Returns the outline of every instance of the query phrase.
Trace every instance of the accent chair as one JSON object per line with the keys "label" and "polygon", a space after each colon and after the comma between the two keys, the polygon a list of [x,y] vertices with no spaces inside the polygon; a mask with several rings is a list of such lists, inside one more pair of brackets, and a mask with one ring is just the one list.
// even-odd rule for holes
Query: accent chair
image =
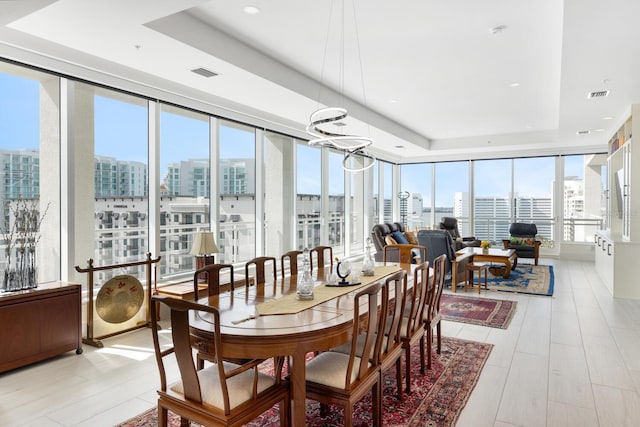
{"label": "accent chair", "polygon": [[539,249],[542,242],[536,238],[537,232],[537,227],[535,224],[527,223],[511,223],[509,231],[510,235],[510,239],[503,239],[503,243],[504,249],[515,249],[518,258],[533,258],[535,265],[538,265],[539,253]]}

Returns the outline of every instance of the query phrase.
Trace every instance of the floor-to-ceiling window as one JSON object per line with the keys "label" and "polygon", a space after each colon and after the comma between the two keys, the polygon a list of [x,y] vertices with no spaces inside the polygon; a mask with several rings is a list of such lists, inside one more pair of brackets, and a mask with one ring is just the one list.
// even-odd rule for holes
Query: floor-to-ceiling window
{"label": "floor-to-ceiling window", "polygon": [[256,256],[256,204],[255,200],[256,194],[256,128],[221,119],[218,131],[220,157],[219,162],[220,216],[219,238],[218,247],[221,252],[217,258],[226,263],[233,263],[244,262]]}
{"label": "floor-to-ceiling window", "polygon": [[382,164],[382,161],[377,161],[371,169],[373,177],[372,180],[373,189],[372,194],[372,202],[371,211],[372,223],[375,224],[380,223],[382,219],[380,213],[381,212],[380,205],[381,198],[379,176],[379,170]]}
{"label": "floor-to-ceiling window", "polygon": [[[508,235],[508,226],[513,220],[536,221],[542,234],[550,240],[589,242],[594,230],[601,227],[604,207],[603,172],[607,162],[603,155],[562,156],[564,177],[558,176],[560,157],[469,161],[400,166],[402,186],[394,182],[394,165],[380,160],[370,171],[345,174],[342,164],[343,153],[310,147],[291,138],[222,119],[215,119],[220,127],[209,130],[210,115],[160,103],[159,142],[159,189],[153,188],[160,199],[159,247],[163,260],[159,275],[190,272],[194,259],[189,253],[193,232],[202,229],[218,230],[219,262],[242,262],[261,252],[272,256],[294,248],[331,244],[341,256],[359,254],[367,231],[366,221],[378,222],[404,219],[408,227],[437,226],[440,216],[451,215],[459,218],[462,234],[497,240]],[[39,212],[50,206],[41,224],[42,236],[38,244],[39,280],[56,279],[62,275],[59,260],[82,265],[91,256],[97,266],[140,260],[149,249],[149,169],[147,149],[149,122],[148,99],[9,64],[1,64],[0,73],[2,94],[0,114],[4,181],[2,185],[3,225],[11,225],[11,209],[18,194],[38,201]],[[63,220],[73,223],[73,246],[64,255],[60,250],[61,207],[66,197],[74,204]],[[69,157],[60,158],[60,135],[69,130]],[[60,166],[67,163],[71,185],[62,188]],[[263,156],[259,162],[265,165],[260,191],[256,171],[258,150]],[[210,135],[217,135],[219,159],[209,154]],[[398,190],[410,193],[405,210],[393,211],[400,206]],[[267,200],[258,207],[255,198],[258,191],[267,193]],[[69,96],[68,108],[61,117],[59,100]],[[469,195],[469,170],[474,170],[472,200]],[[218,179],[210,182],[212,164],[218,168]],[[563,216],[562,225],[549,226],[560,212]],[[214,213],[209,211],[211,195],[217,196]],[[555,182],[563,178],[563,189],[552,190]],[[262,241],[256,234],[256,223],[261,224]],[[219,224],[209,224],[210,217],[219,217]],[[430,181],[434,167],[435,182]],[[6,263],[6,251],[0,253]]]}
{"label": "floor-to-ceiling window", "polygon": [[595,232],[605,227],[606,210],[607,201],[605,192],[607,171],[606,154],[593,154],[591,155],[582,155],[564,156],[563,208],[562,239],[568,242],[593,242]]}
{"label": "floor-to-ceiling window", "polygon": [[432,164],[430,163],[423,163],[421,164],[409,164],[401,166],[401,190],[408,194],[405,225],[411,230],[418,228],[430,227],[432,223],[432,210]]}
{"label": "floor-to-ceiling window", "polygon": [[59,77],[17,66],[0,62],[0,172],[2,179],[0,188],[0,289],[18,285],[16,276],[8,277],[9,269],[14,273],[20,261],[35,266],[36,281],[57,280],[60,275],[61,242],[60,237],[60,127],[60,86]]}
{"label": "floor-to-ceiling window", "polygon": [[438,227],[441,217],[448,216],[456,217],[458,220],[458,225],[461,235],[466,236],[471,235],[470,231],[469,212],[469,162],[464,161],[462,162],[447,162],[435,164],[435,186],[434,227]]}
{"label": "floor-to-ceiling window", "polygon": [[343,153],[332,150],[328,150],[328,206],[326,219],[327,234],[327,240],[322,243],[333,247],[334,256],[342,256],[345,252],[345,220],[344,216],[345,208],[345,181],[343,165]]}
{"label": "floor-to-ceiling window", "polygon": [[297,189],[296,204],[296,249],[301,250],[305,248],[312,248],[320,244],[321,217],[320,219],[322,201],[321,196],[322,192],[321,163],[321,149],[308,146],[306,142],[296,143],[296,163],[297,167],[296,174],[296,185]]}
{"label": "floor-to-ceiling window", "polygon": [[512,163],[511,159],[500,159],[496,160],[473,161],[474,173],[473,181],[474,187],[474,236],[479,239],[491,241],[495,243],[509,236],[508,229],[513,217],[511,200],[512,182],[511,169]]}
{"label": "floor-to-ceiling window", "polygon": [[[348,172],[347,175],[349,181],[350,193],[346,200],[348,205],[348,209],[349,215],[348,219],[349,223],[349,254],[362,254],[365,248],[365,240],[369,235],[369,231],[372,225],[366,220],[365,213],[367,204],[365,198],[369,198],[365,194],[371,194],[371,188],[369,185],[370,173],[368,169],[367,171]],[[347,166],[351,169],[357,170],[365,166],[369,160],[360,156],[353,156],[347,160]],[[368,227],[365,233],[365,223]]]}
{"label": "floor-to-ceiling window", "polygon": [[518,158],[513,160],[513,206],[514,222],[535,223],[540,237],[547,241],[547,246],[551,246],[555,239],[553,232],[553,189],[555,182],[555,157],[538,157],[536,158]]}
{"label": "floor-to-ceiling window", "polygon": [[206,115],[168,105],[162,104],[160,115],[160,166],[159,170],[161,190],[160,195],[160,234],[161,276],[193,271],[196,267],[194,255],[190,255],[196,231],[210,231],[210,196],[212,189],[210,180],[209,121]]}
{"label": "floor-to-ceiling window", "polygon": [[[94,217],[95,225],[94,258],[99,265],[113,265],[143,260],[148,250],[148,138],[147,134],[148,124],[146,100],[139,98],[85,84],[79,83],[75,92],[76,116],[82,120],[75,120],[76,141],[81,141],[85,138],[93,141],[93,149],[94,179],[93,192],[95,196]],[[105,280],[118,271],[108,270],[99,274]],[[136,268],[135,275],[140,279],[144,278],[144,268]],[[82,155],[90,155],[89,151],[81,151]]]}
{"label": "floor-to-ceiling window", "polygon": [[393,165],[387,162],[381,162],[382,166],[381,171],[383,175],[383,187],[380,191],[383,197],[383,222],[388,223],[393,222],[394,215],[393,208],[393,200],[394,196],[393,191]]}

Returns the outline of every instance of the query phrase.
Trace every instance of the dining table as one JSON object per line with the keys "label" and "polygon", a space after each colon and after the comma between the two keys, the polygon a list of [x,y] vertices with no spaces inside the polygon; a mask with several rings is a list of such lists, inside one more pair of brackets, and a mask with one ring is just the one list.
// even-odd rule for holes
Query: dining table
{"label": "dining table", "polygon": [[[411,271],[411,265],[392,263],[375,266],[373,276],[360,276],[356,281],[361,283],[347,286],[327,286],[323,269],[318,269],[315,277],[314,300],[297,300],[296,289],[297,276],[288,276],[271,283],[260,284],[199,299],[199,303],[217,307],[220,313],[221,354],[224,359],[267,359],[275,357],[287,357],[290,388],[292,426],[304,426],[306,411],[306,362],[308,354],[328,350],[345,343],[351,339],[354,311],[354,297],[358,289],[383,280],[400,269]],[[198,312],[190,320],[190,329],[192,344],[198,351],[211,354],[213,342],[211,319],[207,313]]]}

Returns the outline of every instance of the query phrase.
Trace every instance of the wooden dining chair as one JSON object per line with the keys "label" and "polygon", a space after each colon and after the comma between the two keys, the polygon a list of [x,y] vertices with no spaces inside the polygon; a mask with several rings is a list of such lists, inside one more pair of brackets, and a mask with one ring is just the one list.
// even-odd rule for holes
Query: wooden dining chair
{"label": "wooden dining chair", "polygon": [[195,300],[199,300],[199,285],[201,282],[202,277],[204,277],[207,284],[208,296],[218,295],[220,292],[220,271],[224,269],[229,269],[230,287],[231,292],[235,289],[234,282],[234,267],[230,264],[209,264],[195,271],[193,280],[194,288],[194,296]]}
{"label": "wooden dining chair", "polygon": [[403,349],[401,335],[401,330],[404,308],[405,310],[407,291],[407,275],[405,270],[400,270],[386,278],[383,290],[383,299],[388,299],[388,307],[385,328],[385,334],[383,338],[380,353],[380,365],[381,385],[382,383],[382,375],[395,365],[397,390],[398,400],[402,400],[403,395],[401,362],[403,353]]}
{"label": "wooden dining chair", "polygon": [[441,298],[444,287],[444,282],[446,270],[446,255],[443,254],[434,260],[433,271],[433,296],[425,310],[424,315],[425,326],[427,338],[427,368],[431,369],[431,360],[433,340],[433,327],[436,327],[437,339],[437,353],[440,354],[441,350],[441,324],[442,316],[440,310],[440,306]]}
{"label": "wooden dining chair", "polygon": [[[266,281],[266,270],[268,265],[271,265],[272,271],[273,282],[276,282],[277,278],[277,266],[275,257],[270,257],[265,256],[261,257],[257,257],[246,262],[245,265],[245,286],[248,292],[250,284],[259,285],[263,285]],[[251,279],[250,271],[252,267],[255,269],[255,273],[253,277],[253,281],[249,280]]]}
{"label": "wooden dining chair", "polygon": [[331,246],[317,246],[309,250],[310,266],[312,272],[316,269],[324,269],[326,264],[326,258],[328,257],[330,268],[333,269],[333,251]]}
{"label": "wooden dining chair", "polygon": [[[221,345],[220,320],[217,308],[191,301],[156,295],[152,299],[151,309],[153,341],[156,359],[160,375],[160,388],[158,392],[158,426],[167,427],[169,410],[181,417],[181,425],[188,425],[191,421],[207,426],[239,426],[245,424],[271,408],[274,404],[279,403],[281,425],[290,425],[290,399],[287,382],[281,379],[282,363],[275,365],[275,376],[270,376],[259,371],[258,366],[261,361],[256,360],[240,365],[224,361],[220,352]],[[213,327],[212,344],[217,358],[216,363],[202,370],[196,370],[191,347],[189,318],[196,312],[205,312]],[[170,312],[171,326],[171,338],[168,348],[166,340],[160,341],[160,328],[158,324],[156,306],[161,304],[167,306]],[[170,357],[175,358],[179,371],[179,380],[168,384],[165,359]],[[162,333],[162,337],[167,337],[167,333]]]}
{"label": "wooden dining chair", "polygon": [[[344,407],[344,427],[353,426],[353,405],[371,391],[373,426],[380,426],[382,417],[381,400],[382,396],[380,376],[379,354],[383,335],[387,308],[385,300],[380,298],[381,283],[377,283],[358,291],[354,299],[354,318],[351,337],[351,345],[349,355],[336,351],[327,351],[321,353],[307,362],[306,369],[306,397],[320,402],[322,408],[330,404],[337,404]],[[363,307],[366,307],[366,312],[362,312]],[[381,300],[380,308],[378,301]]]}
{"label": "wooden dining chair", "polygon": [[398,262],[402,264],[420,263],[427,260],[427,249],[425,246],[412,244],[391,244],[385,246],[383,250],[383,262]]}
{"label": "wooden dining chair", "polygon": [[[383,300],[387,301],[387,315],[385,319],[384,333],[379,354],[379,360],[381,375],[395,365],[398,390],[398,400],[402,400],[402,377],[401,362],[403,351],[401,335],[401,330],[403,315],[403,311],[406,303],[407,287],[407,275],[405,270],[401,270],[385,278],[382,288],[382,296]],[[332,350],[346,354],[350,354],[352,343],[348,342]],[[360,335],[357,344],[360,350],[363,346],[364,336]]]}
{"label": "wooden dining chair", "polygon": [[420,345],[421,369],[421,373],[425,375],[425,330],[424,313],[430,293],[433,295],[433,282],[429,280],[429,262],[425,261],[417,266],[413,272],[413,284],[406,301],[401,328],[401,337],[402,347],[405,351],[405,389],[408,394],[411,393],[411,347],[417,343]]}
{"label": "wooden dining chair", "polygon": [[295,250],[287,252],[281,256],[281,274],[284,279],[286,270],[285,268],[287,264],[289,268],[289,276],[297,276],[298,272],[298,258],[304,253],[301,251]]}

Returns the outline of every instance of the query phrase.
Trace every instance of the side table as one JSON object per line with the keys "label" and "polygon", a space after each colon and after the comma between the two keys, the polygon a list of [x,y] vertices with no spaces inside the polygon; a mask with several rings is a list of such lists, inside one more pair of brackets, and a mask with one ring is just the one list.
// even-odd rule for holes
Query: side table
{"label": "side table", "polygon": [[465,267],[465,283],[464,287],[466,292],[466,290],[469,285],[473,290],[474,282],[475,272],[478,272],[478,292],[480,295],[482,283],[481,280],[484,273],[484,286],[486,291],[488,289],[487,284],[487,278],[489,266],[485,263],[481,262],[468,262]]}

